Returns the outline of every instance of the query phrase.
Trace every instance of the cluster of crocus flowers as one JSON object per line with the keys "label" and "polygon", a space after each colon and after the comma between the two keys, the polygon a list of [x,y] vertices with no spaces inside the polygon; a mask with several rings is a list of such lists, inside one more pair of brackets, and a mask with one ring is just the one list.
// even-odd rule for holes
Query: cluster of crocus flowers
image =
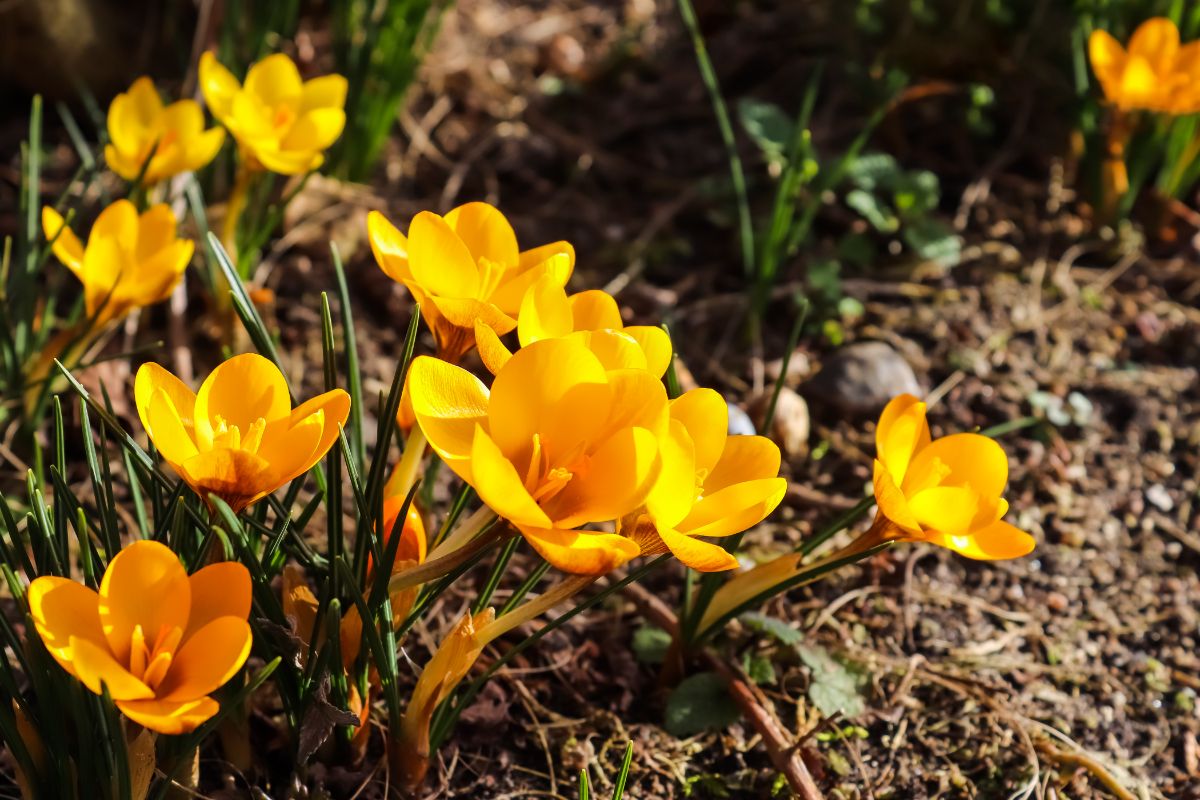
{"label": "cluster of crocus flowers", "polygon": [[195,393],[162,366],[148,362],[139,369],[135,383],[136,406],[144,428],[161,455],[194,491],[207,501],[209,494],[219,497],[236,513],[311,469],[337,440],[349,413],[350,397],[341,389],[333,389],[292,408],[288,386],[280,370],[269,360],[256,354],[242,354],[225,361],[210,374]]}
{"label": "cluster of crocus flowers", "polygon": [[213,160],[224,141],[224,130],[220,128],[204,129],[204,114],[198,103],[190,99],[183,99],[165,106],[150,78],[141,77],[134,82],[128,91],[117,95],[110,105],[107,116],[107,126],[110,142],[105,147],[105,159],[109,167],[124,179],[132,181],[140,177],[143,184],[154,185],[177,174],[200,169]]}
{"label": "cluster of crocus flowers", "polygon": [[392,279],[405,285],[421,308],[422,315],[433,332],[440,358],[453,364],[474,347],[477,322],[501,335],[513,330],[528,289],[546,275],[561,289],[572,273],[575,257],[573,247],[563,240],[521,252],[513,228],[501,212],[487,203],[473,202],[457,207],[443,217],[425,210],[414,217],[405,236],[381,214],[373,211],[368,218],[368,235],[375,258],[382,270]]}
{"label": "cluster of crocus flowers", "polygon": [[1181,45],[1179,29],[1169,18],[1157,17],[1145,21],[1134,32],[1125,49],[1108,31],[1094,30],[1089,39],[1089,55],[1093,70],[1108,100],[1122,111],[1145,110],[1177,115],[1191,114],[1200,111],[1200,41]]}
{"label": "cluster of crocus flowers", "polygon": [[709,571],[733,568],[737,562],[721,548],[700,538],[728,536],[757,524],[777,506],[784,494],[778,448],[763,437],[728,437],[726,401],[710,390],[696,390],[668,403],[659,365],[649,368],[643,343],[622,330],[600,329],[581,335],[568,329],[565,336],[533,340],[501,364],[490,389],[464,369],[430,357],[416,358],[408,377],[416,420],[431,446],[457,474],[474,487],[485,504],[516,528],[545,559],[566,573],[600,575],[638,555],[671,552],[693,568]]}
{"label": "cluster of crocus flowers", "polygon": [[176,217],[166,204],[155,205],[140,214],[132,203],[126,200],[118,200],[104,209],[93,224],[85,247],[70,229],[61,215],[51,207],[44,207],[42,213],[43,231],[55,255],[83,284],[86,313],[94,326],[122,317],[134,309],[166,300],[181,279],[194,251],[194,242],[176,237]]}
{"label": "cluster of crocus flowers", "polygon": [[225,683],[245,664],[253,641],[247,619],[251,604],[251,580],[245,566],[230,562],[210,565],[189,576],[176,555],[165,545],[152,541],[137,541],[118,553],[110,562],[97,591],[65,578],[48,576],[35,579],[28,588],[29,609],[38,635],[55,661],[97,695],[107,689],[119,709],[132,721],[161,734],[181,734],[193,730],[218,712],[220,706],[210,695]]}
{"label": "cluster of crocus flowers", "polygon": [[341,134],[345,124],[346,78],[335,74],[303,81],[294,61],[284,54],[274,54],[250,66],[243,84],[210,53],[201,55],[199,66],[200,85],[206,101],[213,114],[237,141],[247,167],[253,170],[262,169],[285,175],[303,174],[318,168],[324,161],[324,152]]}

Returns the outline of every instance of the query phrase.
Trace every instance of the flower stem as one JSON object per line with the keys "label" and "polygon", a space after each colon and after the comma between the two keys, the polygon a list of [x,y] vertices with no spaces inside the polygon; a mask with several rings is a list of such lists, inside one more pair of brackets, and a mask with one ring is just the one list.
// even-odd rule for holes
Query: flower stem
{"label": "flower stem", "polygon": [[481,647],[524,623],[536,618],[546,611],[573,596],[597,580],[600,575],[571,575],[562,579],[543,594],[496,619],[479,630],[476,634],[476,641]]}
{"label": "flower stem", "polygon": [[[459,523],[433,550],[428,557],[429,561],[446,556],[462,548],[469,542],[477,537],[480,532],[497,519],[497,515],[486,505],[481,507]],[[397,473],[403,465],[403,456],[401,464],[397,469]]]}
{"label": "flower stem", "polygon": [[447,574],[480,553],[513,534],[507,526],[495,525],[481,535],[472,539],[462,546],[443,555],[432,558],[417,566],[397,572],[390,577],[389,590],[391,594],[423,584]]}
{"label": "flower stem", "polygon": [[422,463],[427,440],[419,425],[414,424],[406,439],[401,458],[395,469],[385,485],[384,492],[384,497],[406,497],[414,484]]}

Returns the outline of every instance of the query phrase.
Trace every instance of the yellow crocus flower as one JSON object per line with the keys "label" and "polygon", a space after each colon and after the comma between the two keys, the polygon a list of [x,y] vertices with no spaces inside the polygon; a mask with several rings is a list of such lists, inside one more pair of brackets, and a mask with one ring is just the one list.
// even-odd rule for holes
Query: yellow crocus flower
{"label": "yellow crocus flower", "polygon": [[888,522],[884,538],[906,541],[927,541],[975,559],[1006,559],[1024,556],[1034,549],[1033,537],[1001,519],[1009,508],[1001,495],[1008,480],[1008,459],[999,444],[984,434],[962,433],[931,440],[925,404],[911,395],[900,395],[890,401],[880,417],[876,433],[877,456],[874,465],[874,489],[880,517]]}
{"label": "yellow crocus flower", "polygon": [[189,99],[182,99],[165,107],[150,78],[142,77],[137,79],[126,93],[118,94],[109,107],[107,121],[110,143],[105,146],[105,159],[109,167],[124,179],[132,181],[142,175],[143,184],[152,185],[178,174],[199,169],[211,162],[223,144],[225,132],[219,126],[204,131],[204,116],[199,104]]}
{"label": "yellow crocus flower", "polygon": [[[519,310],[516,329],[521,347],[549,338],[574,337],[595,352],[610,370],[622,367],[644,369],[661,377],[669,367],[673,352],[670,338],[662,328],[651,326],[625,326],[615,299],[603,290],[589,290],[568,296],[557,276],[543,275],[526,293]],[[513,356],[494,331],[479,319],[475,325],[475,338],[481,360],[494,375]]]}
{"label": "yellow crocus flower", "polygon": [[189,576],[176,555],[162,543],[145,540],[133,543],[112,558],[97,591],[63,577],[39,577],[29,585],[28,598],[33,623],[46,648],[62,668],[98,695],[105,686],[122,712],[133,721],[158,733],[175,735],[191,731],[218,712],[220,706],[209,695],[225,683],[245,664],[253,640],[247,619],[251,605],[251,581],[245,566],[231,561],[210,565]]}
{"label": "yellow crocus flower", "polygon": [[397,739],[389,743],[389,760],[402,786],[410,789],[420,785],[428,769],[430,753],[430,723],[437,706],[448,697],[474,665],[486,643],[477,635],[495,619],[495,609],[488,608],[478,614],[465,613],[444,638],[423,670],[411,695],[402,719]]}
{"label": "yellow crocus flower", "polygon": [[736,568],[738,561],[722,547],[697,537],[723,537],[739,533],[761,522],[780,504],[786,492],[786,480],[778,476],[781,462],[779,447],[763,436],[728,436],[728,405],[719,393],[699,387],[669,402],[670,428],[661,445],[662,467],[659,479],[647,499],[645,507],[623,519],[618,530],[634,539],[645,556],[671,551],[681,562],[699,571],[716,571]]}
{"label": "yellow crocus flower", "polygon": [[944,547],[970,558],[982,560],[1010,559],[1024,556],[1034,549],[1033,537],[1001,519],[1009,505],[1001,496],[1008,479],[1007,455],[991,437],[973,433],[954,434],[933,441],[927,424],[925,403],[908,394],[893,397],[882,413],[876,429],[877,456],[874,465],[874,489],[878,511],[872,527],[846,546],[816,562],[806,563],[802,553],[789,552],[732,578],[715,593],[697,629],[702,633],[737,608],[804,573],[816,576],[822,566],[861,556],[875,547],[892,541],[925,542]]}
{"label": "yellow crocus flower", "polygon": [[415,417],[426,439],[447,464],[476,491],[486,505],[517,528],[545,559],[565,572],[592,575],[605,573],[640,553],[635,542],[616,533],[579,528],[617,520],[643,505],[660,472],[659,440],[666,435],[669,420],[665,390],[659,378],[642,369],[606,369],[598,357],[576,340],[544,339],[519,350],[497,375],[490,391],[470,372],[428,355],[415,359],[408,374]]}
{"label": "yellow crocus flower", "polygon": [[1195,86],[1200,78],[1200,41],[1181,46],[1179,30],[1170,19],[1158,17],[1144,21],[1133,34],[1126,49],[1110,34],[1101,30],[1093,31],[1089,39],[1089,56],[1094,71],[1108,100],[1124,111],[1140,109],[1182,115],[1200,111],[1200,90]]}
{"label": "yellow crocus flower", "polygon": [[405,285],[412,294],[437,342],[439,358],[456,364],[475,344],[475,325],[479,321],[501,336],[513,329],[527,289],[547,274],[560,287],[566,283],[574,267],[574,251],[570,244],[561,241],[520,252],[512,226],[498,209],[486,203],[472,202],[455,208],[443,217],[428,211],[418,213],[411,222],[407,237],[376,211],[368,215],[368,234],[375,258],[382,270],[392,279]]}
{"label": "yellow crocus flower", "polygon": [[42,213],[43,230],[47,240],[53,242],[53,254],[83,283],[87,315],[97,325],[123,316],[133,309],[166,300],[180,280],[193,254],[194,244],[189,240],[176,238],[176,218],[168,205],[155,205],[139,215],[134,205],[126,200],[118,200],[104,209],[93,225],[85,247],[67,226],[62,216],[51,207],[44,207]]}
{"label": "yellow crocus flower", "polygon": [[243,354],[229,359],[215,369],[195,393],[164,368],[154,363],[143,364],[135,379],[135,401],[142,424],[161,455],[202,499],[213,493],[238,512],[306,472],[322,458],[337,439],[350,411],[350,396],[339,388],[323,393],[293,409],[285,379],[273,362],[257,354]]}
{"label": "yellow crocus flower", "polygon": [[249,165],[285,175],[302,174],[318,168],[324,161],[324,152],[342,133],[345,123],[344,107],[348,84],[344,77],[334,74],[303,81],[294,62],[285,54],[274,54],[251,66],[242,85],[209,51],[201,56],[199,67],[200,84],[206,101],[213,114],[233,135]]}

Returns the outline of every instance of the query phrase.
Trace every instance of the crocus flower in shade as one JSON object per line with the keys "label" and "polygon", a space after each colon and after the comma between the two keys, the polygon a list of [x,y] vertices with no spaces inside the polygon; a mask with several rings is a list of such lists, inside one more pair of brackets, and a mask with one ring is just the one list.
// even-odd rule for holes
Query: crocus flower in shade
{"label": "crocus flower in shade", "polygon": [[540,340],[518,351],[499,372],[490,391],[471,373],[428,355],[414,360],[408,377],[416,419],[430,445],[457,474],[474,487],[485,504],[517,528],[545,559],[566,572],[592,575],[607,572],[640,552],[634,541],[611,532],[579,529],[583,526],[614,521],[643,505],[660,472],[659,441],[668,429],[667,397],[660,379],[643,369],[606,370],[600,359],[580,342],[568,338]]}
{"label": "crocus flower in shade", "polygon": [[496,618],[494,609],[488,608],[478,614],[465,613],[442,641],[433,656],[423,670],[413,691],[401,722],[398,739],[388,743],[389,759],[402,785],[410,789],[421,784],[428,768],[430,753],[430,723],[437,706],[446,699],[476,662],[486,642],[479,639],[478,633]]}
{"label": "crocus flower in shade", "polygon": [[1142,109],[1180,115],[1200,112],[1200,90],[1195,86],[1200,77],[1200,41],[1181,46],[1179,30],[1170,19],[1158,17],[1143,22],[1131,37],[1126,50],[1111,34],[1101,30],[1094,30],[1089,39],[1089,54],[1092,67],[1108,100],[1124,111]]}
{"label": "crocus flower in shade", "polygon": [[199,104],[190,99],[182,99],[165,107],[150,78],[142,77],[137,79],[126,93],[118,94],[109,107],[107,121],[110,142],[105,148],[105,159],[109,167],[124,179],[132,181],[141,176],[144,184],[152,185],[178,174],[199,169],[211,162],[223,144],[225,131],[218,127],[204,131],[204,116]]}
{"label": "crocus flower in shade", "polygon": [[141,365],[135,380],[135,400],[142,423],[161,455],[203,499],[213,493],[238,512],[306,472],[324,456],[337,439],[349,413],[350,399],[347,393],[337,388],[311,399],[293,409],[285,379],[275,364],[258,354],[243,354],[229,359],[215,369],[195,393],[164,368],[152,362]]}
{"label": "crocus flower in shade", "polygon": [[251,66],[242,85],[209,51],[201,56],[199,64],[200,85],[207,103],[213,114],[232,134],[251,168],[261,168],[284,175],[302,174],[318,168],[323,163],[325,150],[341,135],[345,124],[344,106],[348,83],[344,77],[334,74],[303,81],[294,62],[285,54],[274,54]]}
{"label": "crocus flower in shade", "polygon": [[407,237],[376,211],[368,216],[368,235],[377,263],[390,278],[405,285],[414,297],[437,342],[439,357],[454,364],[475,345],[475,328],[478,321],[502,336],[513,329],[527,289],[547,274],[558,287],[564,286],[574,267],[574,251],[570,244],[561,241],[521,252],[511,225],[499,210],[486,203],[472,202],[455,208],[443,217],[428,211],[418,213],[411,222]]}
{"label": "crocus flower in shade", "polygon": [[194,729],[218,712],[219,704],[209,696],[241,669],[250,651],[252,638],[247,619],[251,604],[251,581],[246,567],[234,562],[215,563],[189,576],[176,555],[162,543],[145,540],[130,544],[110,561],[98,592],[63,577],[39,577],[30,584],[28,595],[31,616],[44,645],[61,667],[98,695],[105,685],[121,711],[135,722],[162,734],[182,734]]}
{"label": "crocus flower in shade", "polygon": [[[662,328],[651,326],[624,326],[616,300],[603,290],[589,290],[569,296],[555,276],[543,275],[525,294],[517,318],[517,335],[521,347],[545,339],[571,336],[580,340],[600,358],[607,368],[644,368],[656,376],[662,376],[671,363],[672,347],[669,337]],[[512,355],[493,330],[481,320],[476,322],[476,341],[481,359],[493,374],[499,371]]]}
{"label": "crocus flower in shade", "polygon": [[739,562],[723,548],[698,537],[723,537],[741,532],[761,522],[780,504],[786,492],[786,480],[778,476],[781,461],[779,447],[763,436],[728,436],[728,408],[724,399],[712,389],[694,389],[669,402],[670,428],[661,445],[662,471],[643,508],[624,518],[618,531],[636,540],[645,556],[671,551],[681,562],[701,572],[735,569]]}
{"label": "crocus flower in shade", "polygon": [[133,309],[167,300],[193,256],[193,241],[176,238],[176,218],[168,205],[155,205],[139,215],[134,205],[126,200],[118,200],[104,209],[94,223],[85,246],[67,226],[62,216],[51,207],[44,207],[42,213],[43,230],[47,240],[53,242],[53,254],[83,283],[86,313],[98,325],[122,317]]}
{"label": "crocus flower in shade", "polygon": [[993,439],[977,433],[962,433],[931,440],[925,404],[907,393],[893,398],[882,412],[876,431],[877,454],[874,466],[874,487],[880,518],[888,523],[883,537],[896,540],[930,542],[975,559],[1007,559],[1023,556],[1034,550],[1034,539],[1027,533],[1002,520],[1009,504],[1001,496],[1008,480],[1008,460],[1002,448]]}

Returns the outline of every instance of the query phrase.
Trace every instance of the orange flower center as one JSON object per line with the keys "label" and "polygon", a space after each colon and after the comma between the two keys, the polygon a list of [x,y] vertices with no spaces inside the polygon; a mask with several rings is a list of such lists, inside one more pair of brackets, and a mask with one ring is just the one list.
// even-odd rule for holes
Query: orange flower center
{"label": "orange flower center", "polygon": [[244,435],[238,426],[229,424],[222,416],[216,414],[216,424],[213,431],[213,448],[240,450],[256,454],[261,444],[266,424],[265,419],[260,417],[251,424]]}
{"label": "orange flower center", "polygon": [[541,441],[540,434],[534,434],[532,442],[532,450],[524,484],[534,500],[540,504],[551,499],[563,490],[576,475],[584,476],[590,468],[590,458],[583,450],[582,444],[564,456],[559,464],[550,464],[548,454]]}
{"label": "orange flower center", "polygon": [[174,654],[180,643],[183,632],[180,627],[163,625],[152,640],[147,640],[142,625],[136,625],[131,635],[131,644],[128,670],[136,677],[152,689],[156,689],[166,676],[172,663]]}
{"label": "orange flower center", "polygon": [[276,131],[281,131],[290,128],[296,117],[295,113],[291,107],[285,105],[281,105],[275,109],[275,111],[272,124]]}

